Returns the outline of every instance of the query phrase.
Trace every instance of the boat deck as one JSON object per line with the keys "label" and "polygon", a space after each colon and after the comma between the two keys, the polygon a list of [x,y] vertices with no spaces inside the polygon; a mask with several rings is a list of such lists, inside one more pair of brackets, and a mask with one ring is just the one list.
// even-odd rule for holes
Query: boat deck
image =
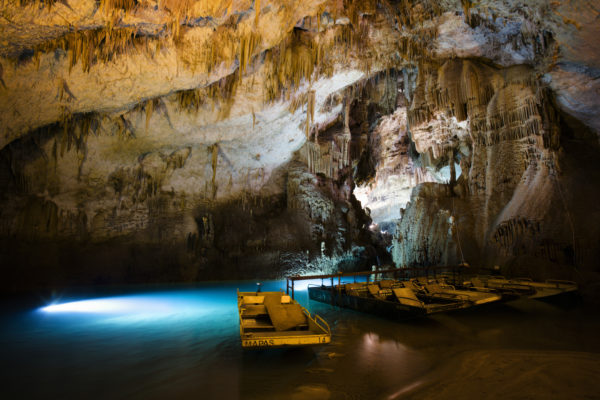
{"label": "boat deck", "polygon": [[329,327],[323,319],[315,315],[314,317],[296,301],[281,292],[238,292],[238,307],[240,322],[240,335],[243,347],[268,347],[301,346],[329,343],[331,339],[331,332]]}

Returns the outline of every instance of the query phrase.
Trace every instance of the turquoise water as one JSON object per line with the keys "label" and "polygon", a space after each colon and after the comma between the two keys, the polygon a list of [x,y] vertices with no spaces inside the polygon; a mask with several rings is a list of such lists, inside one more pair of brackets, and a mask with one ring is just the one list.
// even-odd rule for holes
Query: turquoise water
{"label": "turquoise water", "polygon": [[[360,399],[399,398],[409,389],[425,384],[432,371],[458,351],[466,349],[514,348],[598,352],[595,333],[599,323],[579,313],[536,302],[519,303],[401,323],[336,308],[308,300],[306,291],[297,286],[296,298],[313,312],[319,313],[331,324],[334,343],[313,348],[252,351],[241,350],[235,290],[254,291],[255,282],[226,282],[185,286],[116,289],[70,292],[40,302],[39,307],[29,307],[23,304],[4,305],[1,317],[0,341],[4,366],[1,380],[3,398],[67,398],[146,399],[179,398],[219,399],[354,398]],[[262,291],[284,289],[285,281],[264,282]]]}

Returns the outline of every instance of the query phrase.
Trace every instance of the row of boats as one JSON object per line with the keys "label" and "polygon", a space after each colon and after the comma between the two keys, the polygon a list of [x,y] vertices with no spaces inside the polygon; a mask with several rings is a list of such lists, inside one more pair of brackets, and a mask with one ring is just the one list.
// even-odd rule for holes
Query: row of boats
{"label": "row of boats", "polygon": [[[481,306],[492,303],[526,298],[539,299],[578,291],[578,285],[572,281],[554,280],[538,282],[525,278],[509,279],[499,276],[478,275],[465,279],[448,274],[435,277],[418,277],[404,280],[386,279],[375,281],[344,283],[325,285],[308,285],[309,299],[325,303],[395,319],[405,319],[462,309]],[[238,292],[238,307],[240,322],[240,334],[243,347],[266,347],[299,346],[329,343],[331,339],[331,331],[327,322],[317,315],[312,315],[289,295],[282,292]]]}

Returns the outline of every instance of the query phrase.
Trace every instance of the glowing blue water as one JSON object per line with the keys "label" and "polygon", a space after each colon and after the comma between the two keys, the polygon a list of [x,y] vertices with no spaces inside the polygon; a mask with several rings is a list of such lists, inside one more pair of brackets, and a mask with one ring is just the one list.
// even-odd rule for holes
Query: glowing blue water
{"label": "glowing blue water", "polygon": [[[332,344],[308,349],[245,351],[240,346],[236,291],[255,291],[255,282],[228,282],[181,286],[93,291],[82,294],[67,293],[28,309],[3,307],[0,316],[0,346],[4,368],[0,377],[0,392],[3,399],[55,398],[66,399],[96,398],[105,399],[268,399],[307,398],[395,398],[430,379],[428,373],[435,365],[450,359],[459,351],[486,350],[502,347],[596,352],[600,351],[596,338],[600,322],[539,303],[499,306],[483,312],[476,311],[438,316],[406,323],[394,322],[307,300],[306,282],[295,285],[297,301],[326,319],[332,327]],[[264,282],[262,291],[285,289],[285,282]]]}
{"label": "glowing blue water", "polygon": [[[266,354],[244,352],[240,347],[236,291],[256,291],[256,282],[229,282],[148,290],[138,293],[107,296],[101,293],[93,296],[64,295],[35,310],[2,314],[2,327],[0,337],[5,365],[11,365],[11,369],[2,375],[3,392],[15,398],[133,398],[199,397],[204,398],[240,398],[243,363],[253,363],[253,357],[268,358],[266,364],[247,370],[259,375],[251,379],[268,379],[269,375],[286,368],[304,368],[314,357],[312,350],[296,352],[291,364],[287,361],[290,351],[277,351]],[[306,289],[307,281],[295,284],[296,297],[303,305],[308,306]],[[286,282],[263,282],[262,291],[284,290]],[[267,376],[260,377],[260,370]]]}

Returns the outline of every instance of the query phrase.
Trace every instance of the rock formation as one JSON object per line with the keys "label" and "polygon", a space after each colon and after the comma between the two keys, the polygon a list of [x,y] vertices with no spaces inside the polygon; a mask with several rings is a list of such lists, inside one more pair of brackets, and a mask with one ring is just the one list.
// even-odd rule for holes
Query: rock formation
{"label": "rock formation", "polygon": [[234,0],[6,0],[1,3],[0,35],[0,254],[7,287],[15,290],[54,285],[270,277],[299,272],[366,268],[389,257],[399,266],[467,263],[479,267],[501,266],[505,272],[536,277],[566,277],[597,286],[600,230],[597,226],[600,209],[594,200],[598,192],[600,122],[598,118],[600,53],[597,42],[599,10],[593,1],[482,1]]}

